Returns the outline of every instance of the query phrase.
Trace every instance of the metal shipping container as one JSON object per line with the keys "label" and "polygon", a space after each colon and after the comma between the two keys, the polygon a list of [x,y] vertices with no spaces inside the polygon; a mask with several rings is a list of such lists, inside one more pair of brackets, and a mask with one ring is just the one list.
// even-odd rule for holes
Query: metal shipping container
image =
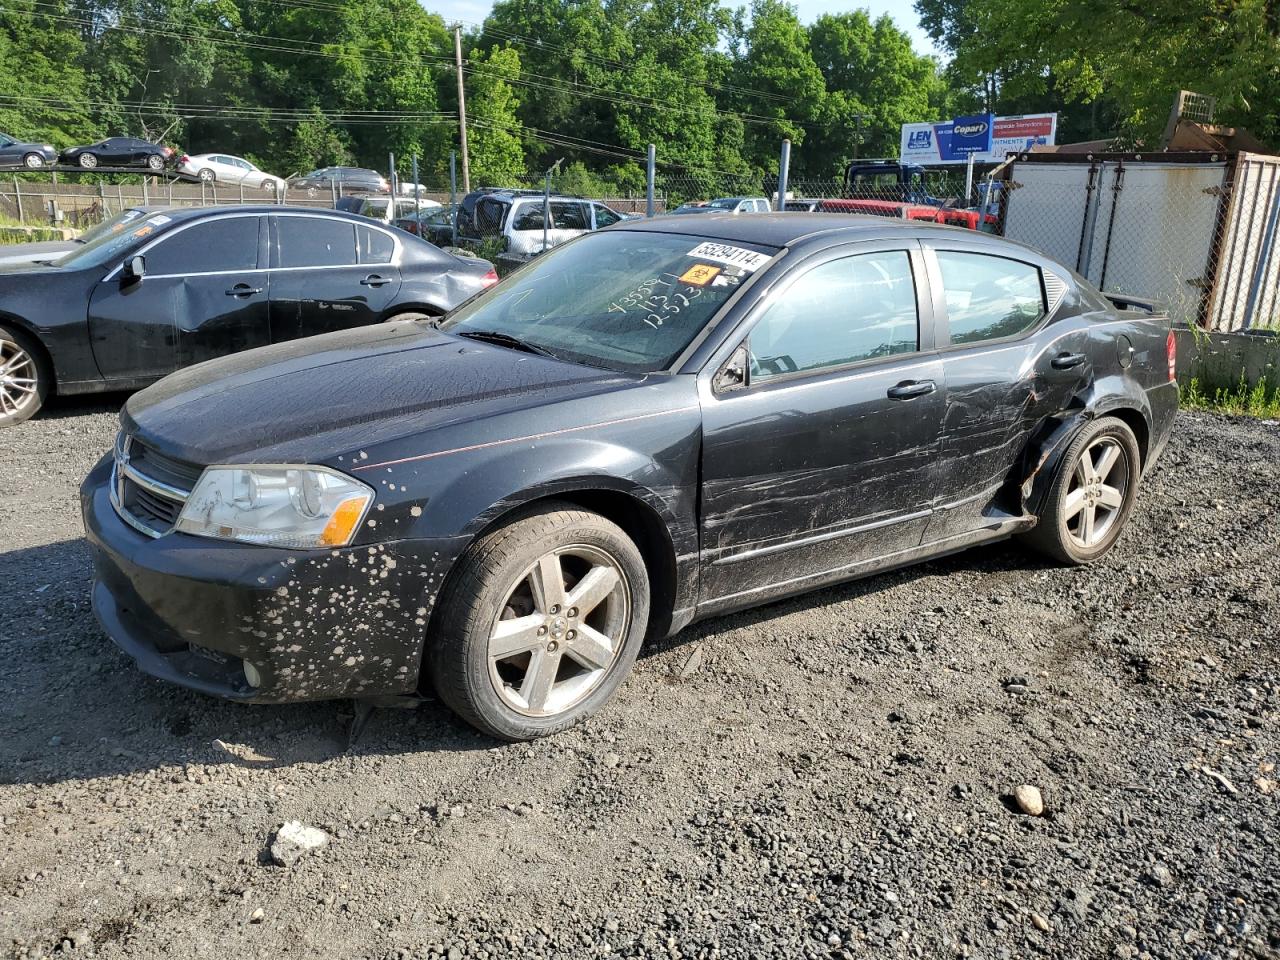
{"label": "metal shipping container", "polygon": [[1165,304],[1175,319],[1217,330],[1233,330],[1275,325],[1280,307],[1280,237],[1276,237],[1280,208],[1280,158],[1248,154],[1167,153],[1150,155],[1114,154],[1033,154],[1020,156],[1010,168],[1000,216],[1004,235],[1040,250],[1081,273],[1103,290],[1155,298]]}

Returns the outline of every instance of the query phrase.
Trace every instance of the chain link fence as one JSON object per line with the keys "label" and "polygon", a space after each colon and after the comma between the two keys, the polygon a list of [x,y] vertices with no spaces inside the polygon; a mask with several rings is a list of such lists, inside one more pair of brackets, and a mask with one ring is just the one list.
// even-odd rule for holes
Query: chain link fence
{"label": "chain link fence", "polygon": [[[891,164],[842,179],[788,178],[786,205],[789,210],[885,216],[938,222],[1004,236],[1044,253],[1107,292],[1155,299],[1178,321],[1219,331],[1280,329],[1280,158],[1249,154],[1068,155],[1035,153],[1016,157],[994,172],[971,176],[963,167],[921,171]],[[16,176],[0,181],[0,208],[9,218],[33,225],[49,224],[55,214],[63,226],[86,227],[133,205],[288,204],[361,210],[360,195],[348,195],[339,183],[329,189],[273,191],[221,184],[166,183],[140,176],[130,183],[102,184],[68,182],[57,176]],[[653,210],[657,215],[725,200],[717,207],[753,212],[776,205],[777,175],[676,171],[658,167],[653,180]],[[598,174],[576,166],[563,171],[533,172],[490,187],[593,200],[627,216],[644,216],[649,208],[645,164],[638,162]],[[434,205],[461,199],[461,186],[418,184],[417,197]],[[401,181],[397,215],[414,208],[414,185]]]}

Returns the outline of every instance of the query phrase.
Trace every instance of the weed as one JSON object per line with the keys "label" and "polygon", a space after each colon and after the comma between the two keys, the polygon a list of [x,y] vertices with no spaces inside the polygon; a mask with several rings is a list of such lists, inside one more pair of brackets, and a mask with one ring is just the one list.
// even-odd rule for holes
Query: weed
{"label": "weed", "polygon": [[1270,390],[1265,378],[1250,386],[1243,373],[1238,382],[1231,386],[1219,386],[1215,388],[1207,388],[1194,376],[1180,388],[1180,404],[1187,409],[1204,410],[1269,419],[1280,419],[1280,385]]}

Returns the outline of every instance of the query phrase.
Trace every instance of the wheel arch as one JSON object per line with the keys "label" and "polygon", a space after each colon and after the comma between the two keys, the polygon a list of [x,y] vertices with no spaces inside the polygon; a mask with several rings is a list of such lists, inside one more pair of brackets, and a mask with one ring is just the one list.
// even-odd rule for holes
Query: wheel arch
{"label": "wheel arch", "polygon": [[1088,425],[1104,417],[1113,417],[1125,423],[1134,434],[1138,445],[1140,461],[1139,468],[1144,471],[1150,455],[1151,426],[1149,411],[1125,402],[1126,397],[1119,397],[1093,408],[1071,411],[1051,422],[1030,442],[1022,460],[1020,481],[1022,502],[1025,511],[1039,515],[1064,453],[1078,433]]}
{"label": "wheel arch", "polygon": [[398,302],[384,311],[380,318],[383,322],[393,320],[399,315],[411,313],[421,313],[436,317],[442,317],[448,312],[447,308],[440,304],[423,301]]}
{"label": "wheel arch", "polygon": [[669,525],[648,497],[624,482],[605,477],[587,477],[550,484],[510,497],[474,519],[468,530],[467,546],[519,516],[552,502],[565,502],[600,515],[619,526],[637,545],[651,575],[651,605],[648,637],[662,636],[669,627],[676,600],[677,574],[677,554]]}

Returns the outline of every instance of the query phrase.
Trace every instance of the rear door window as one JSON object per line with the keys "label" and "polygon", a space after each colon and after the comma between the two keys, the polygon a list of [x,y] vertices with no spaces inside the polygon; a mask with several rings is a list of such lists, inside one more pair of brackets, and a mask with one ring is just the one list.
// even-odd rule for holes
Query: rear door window
{"label": "rear door window", "polygon": [[355,223],[308,216],[282,216],[277,218],[279,253],[279,266],[285,268],[356,265]]}
{"label": "rear door window", "polygon": [[951,344],[967,344],[1004,339],[1025,333],[1035,326],[1045,314],[1045,308],[1039,269],[1033,265],[994,255],[939,250],[936,254],[942,276]]}
{"label": "rear door window", "polygon": [[394,254],[395,244],[392,238],[383,231],[361,225],[358,229],[360,256],[360,262],[364,264],[389,264]]}

